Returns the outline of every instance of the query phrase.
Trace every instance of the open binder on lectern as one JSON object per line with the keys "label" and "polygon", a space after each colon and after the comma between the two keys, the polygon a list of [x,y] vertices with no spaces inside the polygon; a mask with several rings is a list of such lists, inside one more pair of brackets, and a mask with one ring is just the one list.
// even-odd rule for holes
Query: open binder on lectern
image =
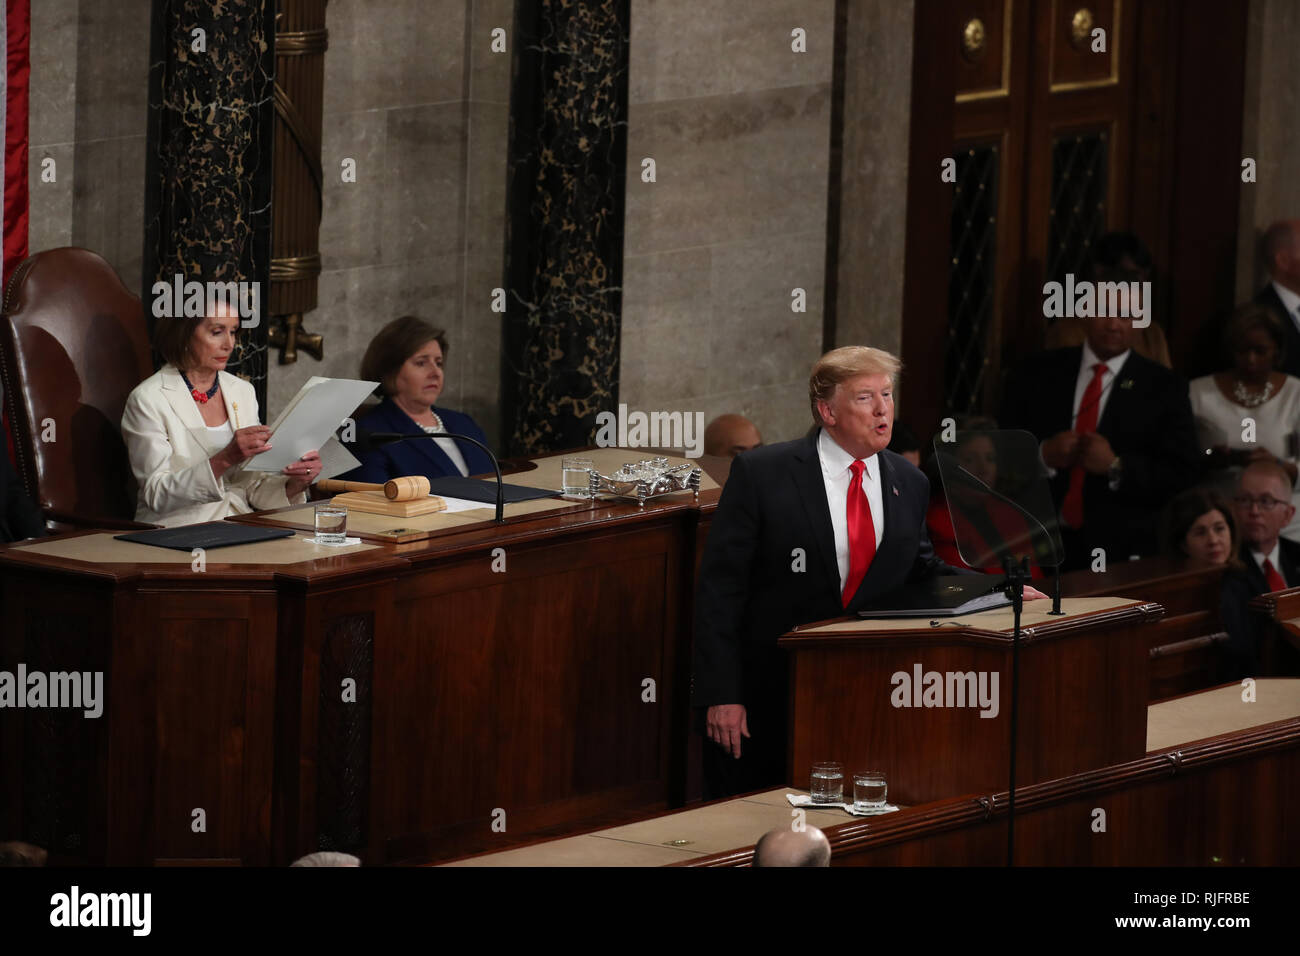
{"label": "open binder on lectern", "polygon": [[938,577],[912,585],[859,612],[862,617],[947,616],[970,613],[1012,603],[1004,591],[1006,563],[1028,559],[1032,567],[1054,572],[1059,596],[1059,568],[1064,556],[1057,517],[1037,439],[1030,432],[1015,430],[968,430],[955,432],[952,442],[934,441],[934,455],[926,467],[939,479],[946,501],[953,543],[963,564],[980,573]]}

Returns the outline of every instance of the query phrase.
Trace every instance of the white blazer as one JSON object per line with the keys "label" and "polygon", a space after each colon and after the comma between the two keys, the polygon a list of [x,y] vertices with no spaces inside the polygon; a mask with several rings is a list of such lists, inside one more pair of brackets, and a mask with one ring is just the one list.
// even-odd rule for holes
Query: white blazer
{"label": "white blazer", "polygon": [[[126,403],[121,430],[128,449],[131,467],[138,485],[136,520],[170,527],[217,520],[227,516],[306,502],[306,491],[290,501],[285,490],[288,478],[284,475],[247,471],[241,465],[226,471],[220,480],[214,476],[209,461],[212,452],[207,429],[194,399],[177,369],[167,364],[133,390]],[[261,423],[253,385],[222,370],[219,374],[222,397],[232,429]],[[237,417],[233,404],[239,405]]]}

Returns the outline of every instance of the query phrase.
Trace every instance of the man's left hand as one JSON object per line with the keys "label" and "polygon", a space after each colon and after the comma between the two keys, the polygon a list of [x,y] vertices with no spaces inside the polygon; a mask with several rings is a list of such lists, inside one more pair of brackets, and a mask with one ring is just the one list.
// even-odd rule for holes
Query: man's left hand
{"label": "man's left hand", "polygon": [[1106,474],[1115,458],[1117,457],[1105,436],[1094,432],[1081,437],[1079,457],[1079,465],[1088,473],[1097,475]]}
{"label": "man's left hand", "polygon": [[1028,600],[1047,599],[1049,596],[1030,586],[1026,585],[1024,588],[1023,593],[1024,600]]}

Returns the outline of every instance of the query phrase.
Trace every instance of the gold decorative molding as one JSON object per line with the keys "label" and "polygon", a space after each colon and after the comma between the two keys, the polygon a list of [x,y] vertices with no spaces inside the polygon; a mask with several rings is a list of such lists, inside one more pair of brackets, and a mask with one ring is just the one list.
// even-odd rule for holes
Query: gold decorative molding
{"label": "gold decorative molding", "polygon": [[280,320],[268,330],[268,346],[272,349],[281,349],[279,364],[291,364],[296,362],[299,347],[319,361],[323,359],[323,338],[321,334],[305,332],[302,328],[302,313],[293,313],[288,315],[273,317]]}
{"label": "gold decorative molding", "polygon": [[975,17],[968,21],[963,29],[962,38],[962,54],[969,62],[976,62],[982,59],[987,50],[987,42],[985,26],[982,20]]}
{"label": "gold decorative molding", "polygon": [[1095,19],[1091,10],[1085,7],[1081,7],[1072,15],[1070,27],[1070,43],[1077,50],[1082,50],[1089,42]]}
{"label": "gold decorative molding", "polygon": [[328,48],[328,30],[323,28],[308,30],[281,32],[276,34],[275,51],[277,56],[292,56],[318,54],[323,54]]}
{"label": "gold decorative molding", "polygon": [[[1055,44],[1049,44],[1049,92],[1056,93],[1097,88],[1119,84],[1119,67],[1121,44],[1122,0],[1113,0],[1113,16],[1112,25],[1107,38],[1108,51],[1105,55],[1110,57],[1110,76],[1101,79],[1060,83],[1051,82],[1055,66],[1054,58]],[[1057,0],[1052,0],[1052,23],[1057,23]],[[1095,21],[1089,32],[1095,26]],[[1073,46],[1073,36],[1071,42]]]}
{"label": "gold decorative molding", "polygon": [[[997,88],[960,93],[955,96],[955,103],[961,103],[1008,96],[1010,92],[1010,68],[1012,45],[1013,0],[1004,0],[1003,9],[1002,57],[1000,83]],[[965,32],[970,26],[969,22],[963,30],[963,48],[962,55],[969,60],[965,53]],[[984,43],[987,48],[987,31],[981,20],[971,22],[979,22],[984,30]]]}

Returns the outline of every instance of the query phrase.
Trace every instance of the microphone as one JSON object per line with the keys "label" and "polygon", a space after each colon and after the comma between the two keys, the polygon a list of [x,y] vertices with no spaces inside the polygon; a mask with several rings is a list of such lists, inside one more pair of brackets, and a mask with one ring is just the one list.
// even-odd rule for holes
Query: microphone
{"label": "microphone", "polygon": [[[1004,503],[1008,504],[1023,516],[1028,518],[1045,536],[1054,554],[1056,549],[1050,533],[1038,518],[1031,512],[1012,499],[996,491],[963,466],[957,465],[955,470],[941,469],[941,474],[949,474],[958,479],[967,486],[983,492]],[[1054,565],[1054,582],[1053,605],[1050,615],[1057,616],[1062,615],[1061,601],[1060,566],[1059,561]]]}
{"label": "microphone", "polygon": [[379,446],[412,440],[450,438],[471,443],[484,451],[492,461],[496,477],[496,490],[495,523],[504,525],[504,486],[499,461],[491,449],[477,439],[462,434],[446,432],[419,435],[388,432],[361,432],[355,444],[364,452]]}

